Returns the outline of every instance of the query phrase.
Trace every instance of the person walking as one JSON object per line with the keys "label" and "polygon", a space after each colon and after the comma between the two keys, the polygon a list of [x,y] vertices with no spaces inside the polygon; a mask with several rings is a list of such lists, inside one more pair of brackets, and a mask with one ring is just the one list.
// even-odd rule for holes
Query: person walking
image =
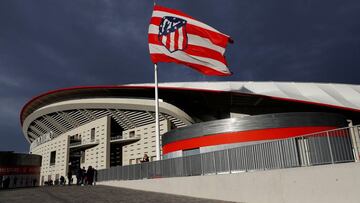
{"label": "person walking", "polygon": [[82,186],[86,184],[86,170],[84,166],[82,169],[81,180],[81,184]]}
{"label": "person walking", "polygon": [[62,176],[60,178],[60,185],[65,185],[65,178],[66,177]]}
{"label": "person walking", "polygon": [[70,168],[67,175],[68,175],[68,185],[70,186],[72,182],[72,171]]}
{"label": "person walking", "polygon": [[77,182],[76,183],[77,185],[81,185],[82,177],[82,170],[80,167],[77,169],[76,176]]}
{"label": "person walking", "polygon": [[93,181],[94,174],[94,170],[93,170],[92,166],[89,166],[86,174],[87,179],[87,183],[88,185],[92,185]]}
{"label": "person walking", "polygon": [[15,176],[13,180],[13,187],[16,188],[17,186],[17,177]]}
{"label": "person walking", "polygon": [[97,170],[94,168],[93,167],[94,174],[93,178],[94,177],[93,179],[94,183],[93,185],[95,186],[97,181]]}
{"label": "person walking", "polygon": [[8,189],[10,184],[10,179],[8,175],[4,180],[3,183],[3,187],[4,189]]}
{"label": "person walking", "polygon": [[0,176],[0,189],[4,188],[3,187],[3,176]]}

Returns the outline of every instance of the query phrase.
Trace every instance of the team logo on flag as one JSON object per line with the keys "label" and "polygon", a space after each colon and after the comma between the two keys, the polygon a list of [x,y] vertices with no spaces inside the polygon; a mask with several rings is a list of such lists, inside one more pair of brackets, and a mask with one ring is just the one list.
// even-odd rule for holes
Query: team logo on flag
{"label": "team logo on flag", "polygon": [[185,50],[187,46],[188,41],[186,30],[186,25],[187,21],[183,19],[175,17],[169,16],[164,16],[159,26],[159,40],[171,53],[176,51],[179,50]]}

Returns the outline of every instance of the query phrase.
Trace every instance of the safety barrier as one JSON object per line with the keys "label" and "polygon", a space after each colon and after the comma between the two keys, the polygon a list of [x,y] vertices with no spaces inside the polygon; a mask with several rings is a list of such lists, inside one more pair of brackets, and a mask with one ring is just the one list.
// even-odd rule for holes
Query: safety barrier
{"label": "safety barrier", "polygon": [[223,150],[182,157],[175,158],[124,166],[118,166],[98,171],[98,181],[119,180],[132,180],[150,178],[175,177],[216,174],[244,172],[251,171],[276,169],[338,163],[359,161],[360,131],[360,126],[354,126],[352,127],[342,128],[333,130],[310,134],[292,138],[272,141]]}

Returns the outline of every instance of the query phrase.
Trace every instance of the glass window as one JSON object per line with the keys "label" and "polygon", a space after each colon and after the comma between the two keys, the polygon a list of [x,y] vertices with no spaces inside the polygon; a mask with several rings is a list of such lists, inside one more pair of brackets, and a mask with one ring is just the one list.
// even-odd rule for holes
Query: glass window
{"label": "glass window", "polygon": [[91,140],[94,140],[95,138],[95,128],[92,128],[91,131]]}
{"label": "glass window", "polygon": [[129,134],[130,139],[131,138],[135,137],[135,131],[130,131]]}
{"label": "glass window", "polygon": [[50,155],[50,165],[55,165],[56,159],[56,151],[52,151]]}

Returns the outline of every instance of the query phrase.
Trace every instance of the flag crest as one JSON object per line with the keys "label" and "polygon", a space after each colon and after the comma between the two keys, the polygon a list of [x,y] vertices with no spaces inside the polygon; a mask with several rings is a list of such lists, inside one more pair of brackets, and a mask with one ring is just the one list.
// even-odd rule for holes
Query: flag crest
{"label": "flag crest", "polygon": [[180,18],[169,16],[164,16],[161,21],[160,25],[159,26],[159,40],[171,53],[176,51],[179,50],[185,50],[187,46],[186,20]]}

